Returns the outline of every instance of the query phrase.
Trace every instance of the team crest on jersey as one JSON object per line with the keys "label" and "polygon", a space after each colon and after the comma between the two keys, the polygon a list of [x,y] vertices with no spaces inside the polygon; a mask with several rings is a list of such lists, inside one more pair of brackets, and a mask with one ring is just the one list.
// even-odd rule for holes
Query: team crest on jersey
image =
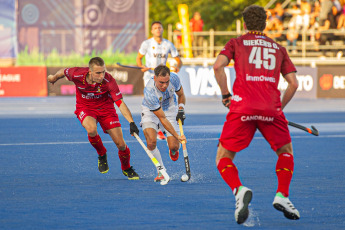
{"label": "team crest on jersey", "polygon": [[161,102],[162,101],[162,97],[159,97],[159,101]]}
{"label": "team crest on jersey", "polygon": [[153,49],[155,49],[154,45],[152,48]]}

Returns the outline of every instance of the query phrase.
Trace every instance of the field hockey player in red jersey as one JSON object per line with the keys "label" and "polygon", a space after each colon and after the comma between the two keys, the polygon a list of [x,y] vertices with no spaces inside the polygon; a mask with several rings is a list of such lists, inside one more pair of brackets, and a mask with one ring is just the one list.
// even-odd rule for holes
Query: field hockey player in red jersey
{"label": "field hockey player in red jersey", "polygon": [[[218,56],[213,67],[217,81],[220,87],[222,95],[222,103],[231,110],[227,115],[219,141],[216,160],[217,167],[223,179],[232,190],[236,200],[235,218],[238,224],[244,223],[249,215],[248,207],[252,197],[252,190],[242,185],[239,177],[238,170],[233,161],[236,153],[248,147],[257,129],[260,131],[277,155],[276,172],[278,180],[278,186],[273,203],[274,208],[283,212],[287,219],[300,219],[300,214],[288,198],[290,182],[292,178],[294,167],[294,160],[292,144],[287,121],[282,110],[292,98],[298,87],[298,82],[295,74],[296,70],[287,53],[286,49],[269,38],[262,32],[265,28],[267,15],[263,7],[252,5],[243,10],[244,27],[247,33],[237,38],[230,39]],[[230,94],[224,69],[233,58],[235,64],[236,78],[233,85],[233,95]],[[281,73],[288,83],[288,87],[281,99],[278,84]]]}
{"label": "field hockey player in red jersey", "polygon": [[124,140],[120,122],[114,106],[114,102],[118,107],[122,114],[129,123],[131,134],[135,133],[139,134],[139,130],[133,120],[132,114],[123,100],[123,97],[115,80],[106,70],[104,61],[99,57],[95,57],[89,60],[89,67],[79,67],[60,69],[56,74],[48,76],[48,82],[53,84],[60,79],[66,76],[69,81],[73,81],[76,87],[76,107],[75,114],[87,132],[89,141],[96,150],[98,154],[98,168],[101,173],[107,173],[109,169],[107,158],[107,150],[104,146],[100,137],[97,131],[97,123],[99,123],[105,133],[109,134],[116,145],[118,149],[118,154],[121,164],[122,172],[130,180],[138,180],[139,176],[130,164],[130,150]]}

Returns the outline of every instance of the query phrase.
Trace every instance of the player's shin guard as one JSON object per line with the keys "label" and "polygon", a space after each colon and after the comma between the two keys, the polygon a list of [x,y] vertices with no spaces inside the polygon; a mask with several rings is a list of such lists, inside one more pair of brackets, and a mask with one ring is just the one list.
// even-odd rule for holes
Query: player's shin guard
{"label": "player's shin guard", "polygon": [[293,173],[294,167],[294,159],[292,154],[288,153],[281,153],[278,158],[278,160],[276,166],[276,174],[278,178],[278,186],[277,193],[280,192],[286,197],[288,197],[289,193],[289,188]]}
{"label": "player's shin guard", "polygon": [[126,170],[126,169],[130,168],[130,150],[126,144],[126,149],[124,151],[120,150],[118,152],[119,158],[121,162],[121,168],[122,170]]}
{"label": "player's shin guard", "polygon": [[99,156],[102,156],[107,153],[105,152],[107,151],[103,144],[101,139],[99,135],[98,134],[94,137],[92,137],[88,135],[88,137],[89,141],[94,148],[95,148]]}
{"label": "player's shin guard", "polygon": [[232,190],[233,192],[234,190],[234,189],[242,185],[241,181],[240,181],[237,168],[230,158],[229,158],[223,157],[225,158],[220,159],[218,163],[217,167],[224,181],[229,185]]}

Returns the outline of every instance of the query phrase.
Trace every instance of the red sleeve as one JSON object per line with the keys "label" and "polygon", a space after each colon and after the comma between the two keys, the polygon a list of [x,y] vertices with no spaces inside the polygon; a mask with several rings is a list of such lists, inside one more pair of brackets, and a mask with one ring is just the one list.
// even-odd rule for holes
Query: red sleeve
{"label": "red sleeve", "polygon": [[69,81],[73,81],[73,77],[75,72],[78,68],[79,67],[74,67],[72,68],[67,68],[64,70],[64,74],[67,78]]}
{"label": "red sleeve", "polygon": [[115,102],[123,98],[118,86],[115,80],[110,74],[106,73],[109,77],[108,76],[109,81],[108,86],[108,90],[114,102]]}
{"label": "red sleeve", "polygon": [[293,72],[297,72],[297,71],[294,65],[288,55],[285,48],[284,47],[280,47],[281,50],[282,48],[283,58],[281,72],[283,76],[284,76],[289,73]]}
{"label": "red sleeve", "polygon": [[228,59],[229,61],[233,59],[234,55],[234,41],[235,41],[234,39],[230,39],[223,49],[221,51],[219,54],[225,55]]}

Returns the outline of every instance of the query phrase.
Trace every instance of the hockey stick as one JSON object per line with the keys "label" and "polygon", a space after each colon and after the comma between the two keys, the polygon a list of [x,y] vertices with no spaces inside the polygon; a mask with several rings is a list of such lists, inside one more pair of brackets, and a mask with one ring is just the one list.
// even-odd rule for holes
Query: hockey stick
{"label": "hockey stick", "polygon": [[313,135],[318,136],[319,136],[319,131],[313,126],[311,126],[311,129],[307,127],[301,125],[290,121],[288,121],[288,125],[292,126],[299,129],[303,130]]}
{"label": "hockey stick", "polygon": [[153,163],[159,172],[164,176],[164,180],[159,183],[162,185],[166,185],[170,180],[170,178],[166,171],[162,167],[159,163],[157,159],[155,158],[151,152],[146,146],[141,139],[135,132],[134,135],[137,140],[144,149],[147,154],[150,158]]}
{"label": "hockey stick", "polygon": [[142,67],[136,66],[123,65],[118,62],[116,64],[121,67],[128,68],[138,69],[142,69]]}
{"label": "hockey stick", "polygon": [[[181,181],[184,182],[188,181],[191,177],[190,167],[188,154],[186,144],[184,141],[182,144],[183,149],[184,163],[185,163],[186,175],[184,175],[181,177]],[[181,136],[184,135],[183,131],[182,122],[180,118],[178,121],[179,125],[179,129],[180,129]]]}

